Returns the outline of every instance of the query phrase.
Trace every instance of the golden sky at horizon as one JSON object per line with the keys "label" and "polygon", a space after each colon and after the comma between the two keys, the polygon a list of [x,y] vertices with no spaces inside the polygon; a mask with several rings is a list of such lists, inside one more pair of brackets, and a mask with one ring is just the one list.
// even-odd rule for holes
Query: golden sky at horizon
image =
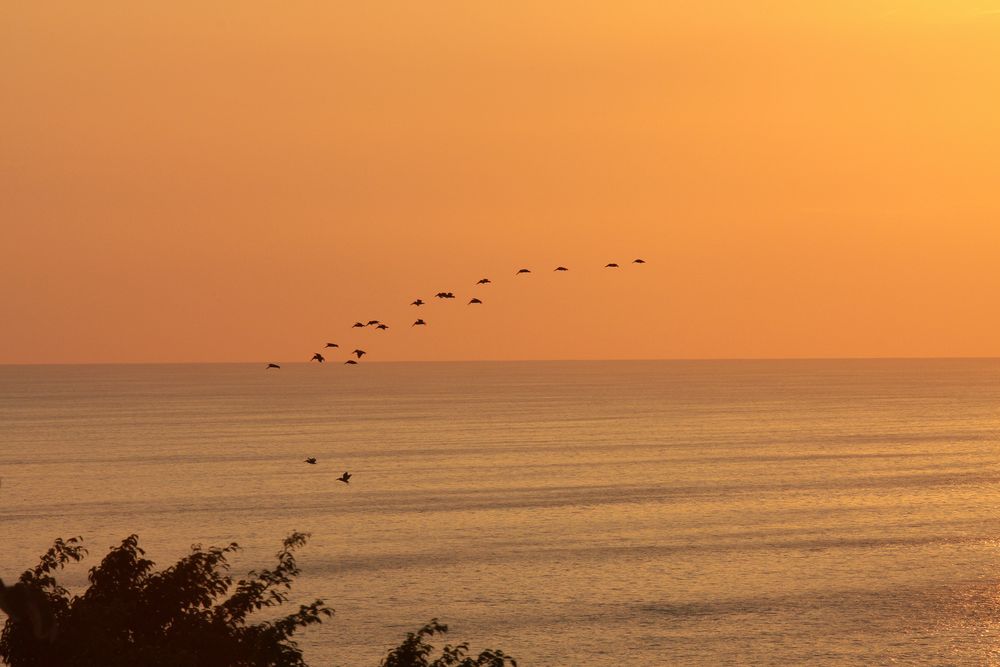
{"label": "golden sky at horizon", "polygon": [[[370,350],[368,359],[725,358],[1000,355],[1000,1],[715,2],[525,2],[501,3],[31,2],[0,6],[0,205],[4,258],[0,266],[0,363],[306,360],[328,340]],[[451,290],[460,298],[418,309],[406,304]],[[357,319],[385,319],[389,332],[351,331]],[[474,294],[486,302],[476,311],[464,304]],[[425,331],[408,326],[418,315],[429,321]],[[600,268],[610,260],[624,265],[618,273]],[[536,273],[513,278],[522,265]],[[472,288],[485,275],[495,284]]]}

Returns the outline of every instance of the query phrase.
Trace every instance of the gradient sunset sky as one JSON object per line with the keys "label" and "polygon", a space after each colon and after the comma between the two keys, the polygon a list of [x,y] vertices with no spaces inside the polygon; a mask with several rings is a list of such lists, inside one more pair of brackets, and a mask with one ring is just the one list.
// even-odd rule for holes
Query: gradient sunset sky
{"label": "gradient sunset sky", "polygon": [[[0,363],[224,361],[305,361],[327,341],[369,349],[371,360],[837,357],[844,356],[997,356],[1000,348],[1000,0],[905,1],[507,2],[40,2],[5,3],[0,10],[0,226],[2,230]],[[358,319],[385,319],[390,331],[351,331]],[[453,303],[433,300],[436,291],[455,291]],[[419,311],[408,304],[417,296],[432,302]],[[464,304],[473,294],[486,301],[481,308]],[[418,316],[430,323],[425,330],[408,326]],[[485,275],[495,284],[472,288]]]}

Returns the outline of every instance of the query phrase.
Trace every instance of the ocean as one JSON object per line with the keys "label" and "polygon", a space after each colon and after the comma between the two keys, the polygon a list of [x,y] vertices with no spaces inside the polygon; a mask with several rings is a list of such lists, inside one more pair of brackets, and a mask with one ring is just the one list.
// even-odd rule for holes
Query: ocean
{"label": "ocean", "polygon": [[[234,540],[245,548],[233,560],[235,575],[271,564],[283,537],[294,530],[311,532],[289,609],[320,596],[336,609],[336,616],[298,636],[309,664],[371,667],[405,636],[435,616],[450,626],[448,641],[502,649],[524,666],[1000,664],[1000,360],[667,361],[293,364],[265,372],[264,364],[0,366],[0,576],[8,581],[33,564],[54,538],[82,535],[91,555],[61,573],[60,580],[76,590],[108,548],[133,532],[158,566],[167,566],[196,543],[222,546]],[[354,474],[348,486],[335,480],[346,470]]]}

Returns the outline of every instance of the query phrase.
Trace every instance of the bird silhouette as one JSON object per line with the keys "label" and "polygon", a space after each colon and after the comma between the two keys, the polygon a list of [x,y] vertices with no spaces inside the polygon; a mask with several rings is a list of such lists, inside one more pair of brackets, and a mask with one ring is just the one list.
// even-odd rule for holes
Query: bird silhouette
{"label": "bird silhouette", "polygon": [[568,271],[568,268],[567,268],[563,266],[559,266],[555,268],[554,271],[558,271],[562,272],[563,271]]}
{"label": "bird silhouette", "polygon": [[414,301],[409,305],[420,306],[426,303],[422,300],[418,298],[418,299]]}
{"label": "bird silhouette", "polygon": [[320,362],[318,363],[322,363],[326,360],[325,359],[321,354],[317,352],[313,356],[310,360],[310,361],[314,360]]}
{"label": "bird silhouette", "polygon": [[353,477],[351,473],[345,471],[341,477],[336,479],[338,480],[336,481],[340,481],[346,484],[349,483],[350,478]]}
{"label": "bird silhouette", "polygon": [[318,462],[317,461],[315,457],[310,457],[306,459],[303,461],[309,464],[314,465]]}
{"label": "bird silhouette", "polygon": [[632,263],[638,264],[642,264],[646,263],[644,259],[639,258],[634,260],[633,261]]}
{"label": "bird silhouette", "polygon": [[435,297],[445,299],[453,299],[457,297],[451,292],[440,292],[436,294],[435,293]]}
{"label": "bird silhouette", "polygon": [[523,268],[517,271],[515,275],[523,274],[532,272],[529,269]]}
{"label": "bird silhouette", "polygon": [[378,325],[380,322],[377,320],[371,320],[367,322],[366,326],[371,326]]}
{"label": "bird silhouette", "polygon": [[360,322],[355,322],[352,326],[352,328],[362,328],[366,326],[364,323]]}
{"label": "bird silhouette", "polygon": [[381,323],[376,326],[376,329],[381,330],[386,330],[389,328],[388,325],[384,324],[385,323]]}
{"label": "bird silhouette", "polygon": [[422,319],[418,319],[410,326],[425,325],[426,325],[426,322]]}
{"label": "bird silhouette", "polygon": [[616,263],[609,263],[605,265],[605,268],[619,268],[619,265]]}
{"label": "bird silhouette", "polygon": [[477,285],[489,284],[492,282],[487,278],[483,278],[476,282]]}
{"label": "bird silhouette", "polygon": [[266,367],[266,370],[271,368],[280,369],[281,367],[280,365],[273,363],[268,363]]}
{"label": "bird silhouette", "polygon": [[359,360],[363,355],[367,353],[363,350],[359,349],[356,349],[351,353],[356,355]]}
{"label": "bird silhouette", "polygon": [[477,304],[481,304],[483,303],[480,299],[476,298],[474,298],[469,301],[467,305]]}
{"label": "bird silhouette", "polygon": [[339,347],[339,345],[335,343],[326,342],[325,348],[334,348]]}
{"label": "bird silhouette", "polygon": [[346,361],[343,364],[356,365],[358,362],[352,359],[350,359]]}

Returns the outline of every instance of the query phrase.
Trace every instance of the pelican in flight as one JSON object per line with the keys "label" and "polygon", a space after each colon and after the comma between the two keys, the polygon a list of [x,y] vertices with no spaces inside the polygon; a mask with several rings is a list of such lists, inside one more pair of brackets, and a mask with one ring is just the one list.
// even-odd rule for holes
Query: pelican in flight
{"label": "pelican in flight", "polygon": [[421,326],[426,325],[426,322],[422,319],[417,319],[410,327],[414,326],[421,325]]}
{"label": "pelican in flight", "polygon": [[337,481],[340,481],[346,484],[349,483],[350,478],[353,477],[351,473],[345,471],[341,477],[337,478]]}
{"label": "pelican in flight", "polygon": [[321,354],[317,352],[311,357],[310,362],[314,360],[320,362],[318,363],[322,363],[326,360],[325,359],[322,354]]}
{"label": "pelican in flight", "polygon": [[356,355],[359,360],[363,355],[367,353],[363,350],[359,349],[356,349],[351,353]]}
{"label": "pelican in flight", "polygon": [[364,323],[360,322],[355,322],[352,326],[352,328],[362,328],[366,326]]}
{"label": "pelican in flight", "polygon": [[456,298],[454,294],[451,292],[440,292],[435,295],[438,298],[447,299],[451,299]]}
{"label": "pelican in flight", "polygon": [[526,268],[522,268],[517,271],[515,275],[518,275],[528,273],[532,272],[530,270]]}
{"label": "pelican in flight", "polygon": [[422,299],[418,299],[414,301],[409,305],[418,306],[424,305],[425,302]]}
{"label": "pelican in flight", "polygon": [[478,285],[490,284],[492,282],[487,278],[483,278],[476,282],[477,286]]}
{"label": "pelican in flight", "polygon": [[372,326],[380,324],[381,323],[377,320],[371,320],[367,322],[366,326]]}
{"label": "pelican in flight", "polygon": [[605,265],[605,268],[619,268],[619,265],[616,263],[609,263]]}
{"label": "pelican in flight", "polygon": [[314,465],[317,463],[317,459],[314,457],[310,457],[306,459],[303,461],[309,464]]}
{"label": "pelican in flight", "polygon": [[334,348],[339,347],[339,345],[335,343],[327,342],[325,346],[325,348]]}
{"label": "pelican in flight", "polygon": [[567,268],[563,266],[559,266],[555,268],[554,271],[558,271],[562,272],[563,271],[568,271],[568,268]]}
{"label": "pelican in flight", "polygon": [[480,299],[476,298],[474,298],[469,301],[467,305],[477,304],[481,304],[483,303]]}
{"label": "pelican in flight", "polygon": [[388,325],[384,324],[385,323],[381,323],[376,326],[376,329],[381,330],[386,330],[389,328]]}
{"label": "pelican in flight", "polygon": [[281,367],[280,365],[273,363],[268,363],[266,367],[266,370],[271,368],[280,369]]}
{"label": "pelican in flight", "polygon": [[641,259],[642,258],[638,258],[632,261],[634,262],[631,263],[638,264],[642,264],[646,263],[645,260]]}
{"label": "pelican in flight", "polygon": [[352,359],[350,359],[346,361],[343,364],[356,365],[358,362]]}

